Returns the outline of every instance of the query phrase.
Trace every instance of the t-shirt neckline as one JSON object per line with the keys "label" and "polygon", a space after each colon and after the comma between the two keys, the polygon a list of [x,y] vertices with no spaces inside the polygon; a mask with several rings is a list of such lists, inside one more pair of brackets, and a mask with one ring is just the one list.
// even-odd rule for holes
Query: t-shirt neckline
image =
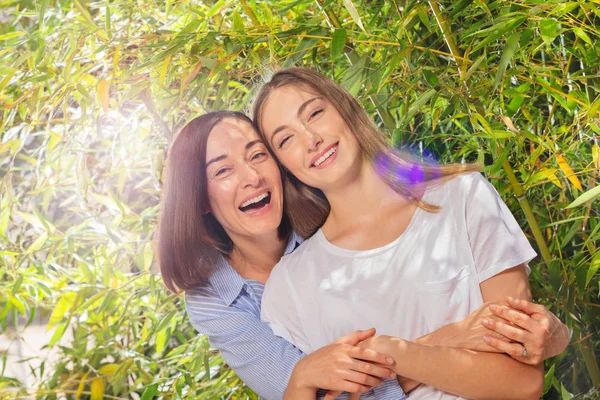
{"label": "t-shirt neckline", "polygon": [[[326,237],[321,228],[315,233],[314,238],[320,246],[329,252],[339,256],[352,257],[369,257],[386,251],[400,244],[411,230],[414,229],[412,227],[416,224],[415,220],[419,218],[421,213],[424,212],[420,207],[417,207],[408,224],[402,233],[392,241],[382,246],[376,248],[365,250],[353,250],[340,247],[330,242]],[[425,198],[427,193],[427,189],[422,198],[426,202]]]}

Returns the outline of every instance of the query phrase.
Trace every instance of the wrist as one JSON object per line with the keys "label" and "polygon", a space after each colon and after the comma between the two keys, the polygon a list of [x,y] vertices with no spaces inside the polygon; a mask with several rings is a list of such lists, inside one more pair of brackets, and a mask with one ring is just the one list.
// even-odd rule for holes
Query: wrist
{"label": "wrist", "polygon": [[392,367],[394,371],[399,375],[403,375],[403,367],[402,369],[403,364],[407,358],[405,356],[408,346],[410,342],[400,338],[394,337],[388,337],[385,344],[384,348],[380,350],[391,357],[396,361]]}
{"label": "wrist", "polygon": [[293,369],[288,385],[288,389],[289,388],[297,390],[302,389],[312,389],[308,383],[305,378],[304,369],[305,358],[303,358],[298,361]]}

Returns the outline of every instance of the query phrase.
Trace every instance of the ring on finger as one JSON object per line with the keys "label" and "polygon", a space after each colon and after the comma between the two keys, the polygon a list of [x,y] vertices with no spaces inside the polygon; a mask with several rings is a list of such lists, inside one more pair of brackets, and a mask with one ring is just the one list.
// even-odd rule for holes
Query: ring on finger
{"label": "ring on finger", "polygon": [[523,352],[522,357],[526,357],[527,355],[527,349],[523,344]]}

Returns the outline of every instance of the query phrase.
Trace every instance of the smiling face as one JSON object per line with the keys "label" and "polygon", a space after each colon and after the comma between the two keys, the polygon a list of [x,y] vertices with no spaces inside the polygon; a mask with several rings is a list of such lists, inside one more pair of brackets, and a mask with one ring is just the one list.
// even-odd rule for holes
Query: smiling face
{"label": "smiling face", "polygon": [[206,155],[206,166],[208,197],[211,212],[235,243],[236,238],[261,236],[276,233],[282,219],[283,205],[282,185],[279,168],[256,131],[248,122],[233,118],[227,118],[216,125],[208,136]]}
{"label": "smiling face", "polygon": [[282,163],[294,176],[307,185],[326,191],[347,183],[359,171],[363,161],[357,139],[337,110],[326,98],[303,86],[290,84],[274,89],[262,107],[260,119],[260,126],[269,145]]}

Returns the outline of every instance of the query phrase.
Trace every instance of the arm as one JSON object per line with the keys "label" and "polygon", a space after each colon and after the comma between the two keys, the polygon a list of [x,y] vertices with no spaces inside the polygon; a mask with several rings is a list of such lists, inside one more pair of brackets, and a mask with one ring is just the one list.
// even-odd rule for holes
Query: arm
{"label": "arm", "polygon": [[[519,361],[530,364],[536,364],[562,353],[570,342],[570,332],[567,326],[560,321],[557,317],[543,306],[523,299],[508,297],[506,301],[507,306],[494,307],[492,311],[500,320],[490,319],[486,322],[482,322],[485,327],[496,334],[486,336],[486,344],[499,351],[507,353]],[[521,346],[525,346],[528,351],[527,357],[522,357],[522,351]],[[508,342],[503,338],[510,338],[513,342]]]}
{"label": "arm", "polygon": [[[385,337],[366,340],[363,345],[378,351],[386,352],[396,359],[396,372],[402,376],[463,397],[478,399],[498,398],[500,392],[503,399],[538,399],[543,389],[543,365],[527,365],[502,354],[494,354],[449,347],[426,345],[394,338]],[[520,265],[496,275],[481,284],[482,293],[485,301],[492,302],[502,299],[509,295],[530,298],[530,293],[524,266]]]}
{"label": "arm", "polygon": [[303,358],[304,354],[288,342],[282,338],[275,336],[266,323],[261,322],[258,316],[227,305],[219,298],[216,293],[209,288],[186,292],[186,309],[192,324],[199,333],[207,335],[212,346],[220,350],[225,360],[245,383],[260,396],[270,400],[282,399],[293,370],[298,361]]}
{"label": "arm", "polygon": [[199,333],[207,335],[212,346],[220,350],[225,361],[250,388],[265,399],[272,400],[287,398],[299,399],[308,398],[315,400],[317,388],[345,391],[365,392],[382,382],[380,378],[393,378],[396,374],[380,365],[393,363],[393,359],[387,360],[387,356],[351,345],[374,335],[374,330],[358,331],[316,351],[307,356],[282,337],[276,336],[267,324],[256,315],[225,304],[211,288],[203,288],[186,292],[185,301],[187,312],[192,324]]}
{"label": "arm", "polygon": [[318,388],[327,388],[332,391],[326,395],[325,399],[333,399],[343,392],[358,394],[368,392],[373,386],[377,386],[383,383],[382,378],[394,379],[396,375],[390,368],[394,361],[389,356],[378,353],[370,349],[355,347],[358,343],[371,337],[375,334],[375,328],[364,331],[358,331],[337,340],[332,344],[325,346],[306,356],[297,363],[285,394],[284,400],[294,400],[315,399]]}
{"label": "arm", "polygon": [[356,393],[363,393],[383,383],[382,378],[394,379],[396,375],[389,367],[395,361],[389,356],[355,346],[360,342],[374,335],[376,330],[358,331],[339,339],[331,344],[312,351],[304,330],[298,319],[298,304],[294,301],[293,288],[288,279],[285,268],[280,265],[274,268],[264,289],[261,307],[261,319],[270,326],[274,334],[288,340],[299,348],[310,354],[297,363],[285,393],[285,399],[314,399],[319,388],[339,392],[346,391]]}

